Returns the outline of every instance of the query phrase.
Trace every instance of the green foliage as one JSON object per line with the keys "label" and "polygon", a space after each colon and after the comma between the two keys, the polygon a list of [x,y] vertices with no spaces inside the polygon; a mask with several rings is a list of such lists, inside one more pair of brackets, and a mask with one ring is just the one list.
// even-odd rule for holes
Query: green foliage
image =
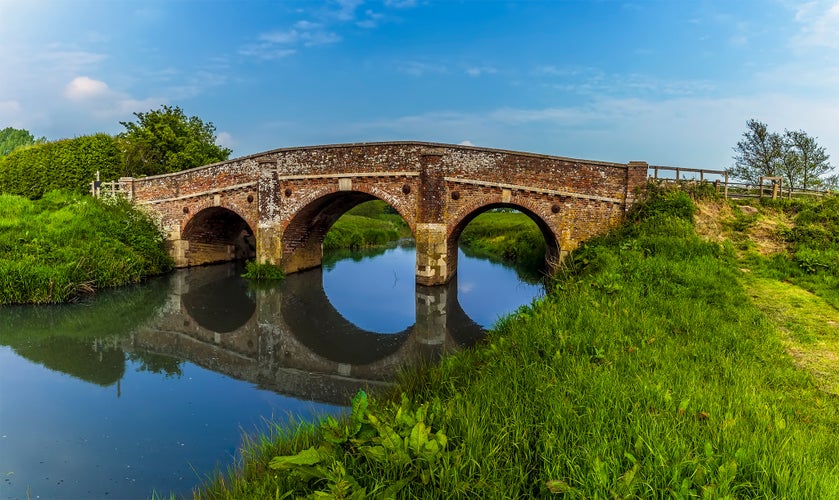
{"label": "green foliage", "polygon": [[51,191],[35,202],[19,196],[0,195],[0,252],[4,257],[0,263],[0,304],[17,303],[42,303],[70,301],[101,288],[139,282],[145,276],[161,273],[171,269],[171,261],[163,248],[163,235],[153,220],[122,199],[101,200],[59,191]]}
{"label": "green foliage", "polygon": [[272,280],[285,280],[285,274],[279,266],[267,263],[259,263],[252,261],[247,261],[245,272],[242,277],[259,281]]}
{"label": "green foliage", "polygon": [[527,281],[534,282],[540,280],[545,267],[546,244],[545,238],[536,223],[525,214],[517,211],[490,211],[479,215],[469,222],[460,235],[459,244],[466,254],[503,262],[514,266],[520,276]]}
{"label": "green foliage", "polygon": [[628,220],[633,223],[656,217],[673,217],[682,219],[692,223],[696,208],[689,194],[680,189],[673,189],[666,185],[649,182],[644,192],[642,203],[636,203],[629,211]]}
{"label": "green foliage", "polygon": [[124,175],[132,176],[151,175],[169,173],[226,160],[232,151],[216,144],[215,127],[211,122],[205,123],[196,116],[187,117],[179,107],[163,106],[159,109],[143,113],[134,113],[138,122],[119,122],[127,129],[119,137],[125,157]]}
{"label": "green foliage", "polygon": [[734,166],[727,171],[736,178],[741,179],[753,184],[759,184],[761,176],[778,176],[783,178],[786,186],[792,189],[800,188],[809,189],[834,182],[830,178],[821,179],[832,170],[825,148],[818,145],[815,138],[802,131],[786,131],[782,134],[770,132],[766,124],[752,118],[747,123],[747,130],[735,147]]}
{"label": "green foliage", "polygon": [[16,150],[7,156],[0,157],[0,193],[21,195],[33,199],[39,198],[49,191],[59,189],[80,193],[88,192],[97,172],[100,171],[102,179],[114,179],[120,176],[122,165],[122,155],[114,138],[104,133],[36,145]]}
{"label": "green foliage", "polygon": [[778,232],[788,245],[788,253],[775,255],[769,258],[751,255],[750,260],[763,275],[792,282],[821,296],[835,307],[839,308],[839,251],[839,197],[831,196],[819,199],[774,200],[763,204],[767,210],[781,210],[791,217],[794,224],[790,227],[782,227]]}
{"label": "green foliage", "polygon": [[[447,451],[448,439],[442,429],[435,430],[435,419],[438,420],[442,407],[439,400],[416,407],[403,393],[400,406],[395,411],[373,412],[365,392],[361,391],[353,398],[351,415],[340,421],[328,416],[321,422],[319,430],[323,442],[317,447],[312,446],[292,455],[274,456],[267,465],[272,469],[286,473],[291,481],[292,493],[310,493],[311,498],[365,498],[368,494],[390,499],[411,481],[417,480],[426,485],[430,483],[435,472],[434,465],[443,460]],[[359,480],[348,472],[348,468],[361,468],[365,478],[377,478],[372,484],[362,485]]]}
{"label": "green foliage", "polygon": [[324,239],[323,250],[356,249],[384,245],[411,235],[410,230],[402,218],[386,202],[379,200],[374,200],[357,205],[346,213],[334,223]]}
{"label": "green foliage", "polygon": [[16,149],[25,146],[47,142],[44,137],[37,139],[27,130],[23,129],[17,129],[10,127],[0,130],[0,157],[6,156]]}

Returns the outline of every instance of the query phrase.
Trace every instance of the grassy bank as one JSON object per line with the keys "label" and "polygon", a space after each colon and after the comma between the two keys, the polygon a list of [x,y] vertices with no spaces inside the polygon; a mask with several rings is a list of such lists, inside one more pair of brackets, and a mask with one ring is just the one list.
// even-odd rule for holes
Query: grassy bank
{"label": "grassy bank", "polygon": [[244,465],[195,494],[199,498],[295,497],[308,495],[353,498],[397,495],[401,498],[516,498],[561,493],[571,498],[623,497],[750,497],[839,498],[839,400],[788,353],[787,334],[753,302],[744,285],[744,263],[734,243],[708,241],[695,234],[692,203],[683,193],[658,193],[619,230],[578,250],[547,297],[500,322],[481,346],[447,357],[439,365],[407,373],[394,397],[356,398],[352,416],[341,422],[330,421],[259,439],[246,449]]}
{"label": "grassy bank", "polygon": [[513,266],[523,278],[529,281],[539,280],[542,276],[540,272],[544,269],[546,247],[544,237],[536,224],[526,215],[520,212],[486,212],[479,215],[469,223],[461,234],[459,242],[460,246],[467,255],[488,259]]}
{"label": "grassy bank", "polygon": [[378,200],[362,203],[349,211],[337,220],[325,237],[323,245],[324,250],[329,250],[355,248],[362,248],[386,244],[402,238],[411,237],[410,229],[404,221],[386,202]]}
{"label": "grassy bank", "polygon": [[0,195],[0,284],[0,304],[25,303],[50,303],[71,301],[81,296],[92,293],[97,289],[139,282],[143,277],[167,271],[171,268],[171,262],[162,245],[162,235],[154,222],[123,200],[99,200],[86,196],[54,191],[35,201],[20,196]]}

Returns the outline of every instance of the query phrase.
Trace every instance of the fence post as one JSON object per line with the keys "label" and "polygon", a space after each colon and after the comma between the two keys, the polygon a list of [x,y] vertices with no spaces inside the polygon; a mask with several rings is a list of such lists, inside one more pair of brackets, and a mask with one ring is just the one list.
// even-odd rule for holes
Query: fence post
{"label": "fence post", "polygon": [[724,199],[728,199],[729,179],[728,173],[729,172],[725,171],[724,176],[724,181],[725,185],[724,192]]}

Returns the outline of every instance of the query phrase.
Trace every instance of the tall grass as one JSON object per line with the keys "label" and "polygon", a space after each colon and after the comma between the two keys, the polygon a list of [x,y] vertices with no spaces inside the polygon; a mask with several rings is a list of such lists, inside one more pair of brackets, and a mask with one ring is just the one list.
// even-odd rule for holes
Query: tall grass
{"label": "tall grass", "polygon": [[[738,281],[738,266],[729,247],[703,241],[694,233],[692,204],[683,195],[653,191],[651,198],[620,230],[583,246],[555,279],[553,293],[497,323],[482,346],[444,358],[439,365],[409,372],[402,378],[396,398],[382,397],[338,425],[329,421],[292,441],[252,448],[242,469],[196,493],[199,498],[295,497],[315,494],[342,498],[397,495],[401,498],[525,498],[560,493],[572,498],[672,497],[677,498],[839,498],[839,401],[819,391],[809,373],[796,369],[781,343],[779,333],[751,302]],[[436,435],[435,454],[423,447]]]}
{"label": "tall grass", "polygon": [[0,195],[0,284],[0,304],[19,303],[51,303],[72,300],[101,288],[139,282],[144,276],[162,273],[171,268],[171,262],[162,246],[163,236],[154,221],[122,199],[102,200],[60,191],[54,191],[35,201],[12,195]]}

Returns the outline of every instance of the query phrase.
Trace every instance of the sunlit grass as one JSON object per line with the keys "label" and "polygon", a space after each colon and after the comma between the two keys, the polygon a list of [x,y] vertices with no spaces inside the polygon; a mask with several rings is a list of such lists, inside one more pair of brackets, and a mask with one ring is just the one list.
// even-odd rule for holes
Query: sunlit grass
{"label": "sunlit grass", "polygon": [[[426,470],[392,461],[373,461],[351,443],[331,448],[321,471],[309,478],[272,470],[267,465],[274,456],[294,454],[323,441],[325,431],[307,427],[297,439],[266,440],[241,468],[208,486],[196,495],[203,498],[295,497],[341,489],[345,496],[373,494],[397,487],[399,498],[528,498],[560,493],[570,498],[672,497],[677,498],[839,498],[839,399],[823,391],[811,372],[799,368],[786,350],[786,335],[753,301],[740,282],[742,273],[731,246],[702,240],[694,233],[690,200],[679,194],[653,192],[653,199],[621,229],[578,250],[557,278],[552,293],[498,323],[481,346],[446,357],[439,365],[405,373],[399,388],[414,408],[440,404],[433,430],[449,437],[444,451]],[[398,400],[384,397],[370,403],[378,422],[396,426],[405,405]]]}
{"label": "sunlit grass", "polygon": [[17,303],[41,303],[64,302],[95,291],[100,288],[139,282],[144,276],[161,273],[171,268],[171,263],[162,246],[162,236],[155,223],[124,200],[101,201],[90,197],[54,191],[35,201],[13,195],[0,195],[0,283],[0,304]]}

